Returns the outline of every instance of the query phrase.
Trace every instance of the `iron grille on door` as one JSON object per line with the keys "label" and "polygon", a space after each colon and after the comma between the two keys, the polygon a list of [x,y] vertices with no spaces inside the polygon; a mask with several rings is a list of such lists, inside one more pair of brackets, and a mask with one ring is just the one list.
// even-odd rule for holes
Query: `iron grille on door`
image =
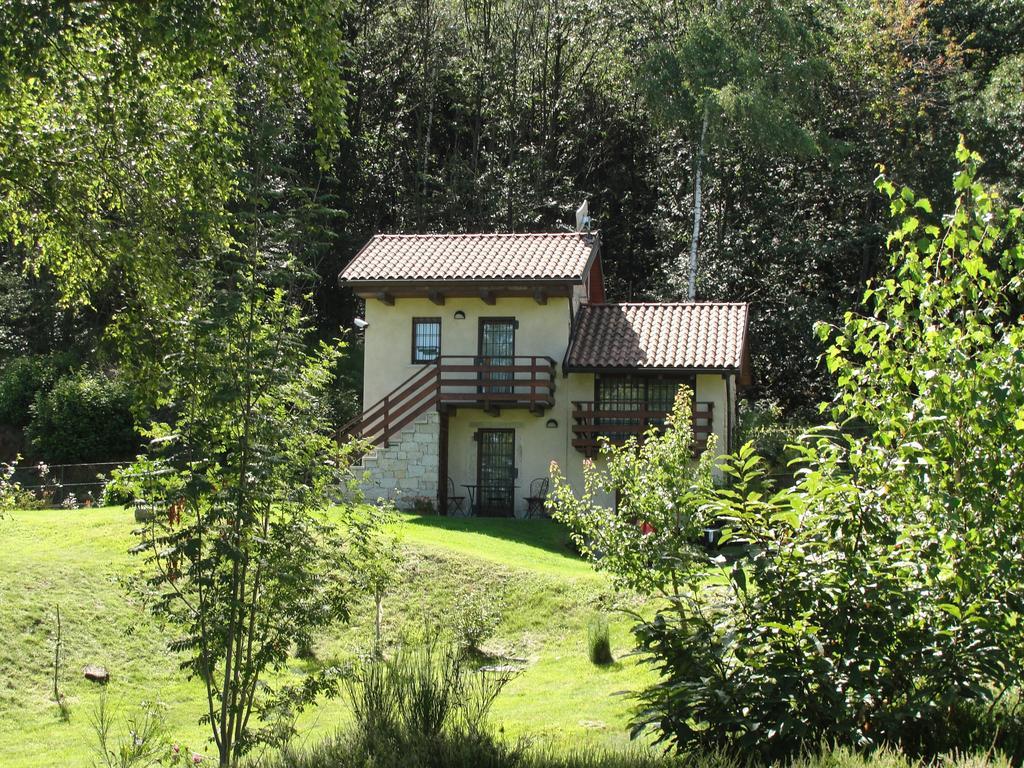
{"label": "iron grille on door", "polygon": [[512,516],[514,503],[514,489],[516,477],[515,460],[515,432],[511,429],[482,429],[477,432],[477,452],[478,456],[477,477],[477,514],[487,516]]}

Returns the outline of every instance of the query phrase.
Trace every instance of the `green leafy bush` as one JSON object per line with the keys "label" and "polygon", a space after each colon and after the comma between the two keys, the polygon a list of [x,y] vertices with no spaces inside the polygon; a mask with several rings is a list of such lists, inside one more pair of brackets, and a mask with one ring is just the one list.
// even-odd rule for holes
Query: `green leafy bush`
{"label": "green leafy bush", "polygon": [[43,356],[21,356],[5,362],[0,370],[0,423],[22,428],[28,425],[31,418],[31,407],[39,393],[48,390],[58,375],[58,366],[54,358]]}
{"label": "green leafy bush", "polygon": [[[825,359],[838,384],[832,427],[817,429],[796,446],[800,468],[794,486],[775,492],[766,464],[749,443],[719,465],[729,484],[715,488],[706,455],[695,465],[688,459],[692,439],[686,398],[678,404],[665,434],[604,451],[606,469],[588,465],[580,497],[554,472],[556,517],[568,522],[584,552],[621,584],[662,597],[654,618],[639,617],[634,631],[641,650],[660,673],[661,681],[642,692],[634,729],[654,728],[662,742],[680,751],[727,751],[768,760],[791,759],[811,744],[830,742],[865,751],[896,743],[911,755],[930,757],[952,750],[1003,748],[1015,762],[1024,759],[1024,719],[1003,704],[1021,682],[1024,663],[1024,516],[1024,390],[1019,375],[1024,358],[1024,236],[1024,209],[1007,206],[975,180],[978,158],[960,147],[954,212],[941,220],[931,216],[931,203],[880,178],[879,189],[889,196],[898,227],[890,237],[892,273],[867,289],[864,313],[848,313],[841,328],[821,331],[833,343]],[[723,525],[723,541],[747,541],[744,556],[731,560],[695,545],[700,529],[713,521]],[[596,492],[612,489],[620,493],[618,510],[599,507]]]}
{"label": "green leafy bush", "polygon": [[0,462],[0,519],[4,516],[6,512],[16,509],[25,509],[37,506],[38,502],[32,493],[22,488],[21,484],[14,478],[20,456],[10,463]]}
{"label": "green leafy bush", "polygon": [[452,611],[451,628],[457,643],[463,651],[477,652],[485,642],[493,636],[502,619],[502,595],[490,595],[474,590],[462,593],[457,599]]}
{"label": "green leafy bush", "polygon": [[588,625],[588,655],[591,662],[597,665],[606,665],[615,662],[611,649],[609,624],[607,618],[603,613],[593,617]]}
{"label": "green leafy bush", "polygon": [[770,473],[778,475],[787,474],[787,464],[795,457],[795,453],[786,448],[796,442],[803,429],[795,424],[787,423],[781,407],[777,402],[770,400],[759,400],[755,401],[741,401],[738,408],[735,443],[740,445],[750,442],[757,453],[768,463]]}
{"label": "green leafy bush", "polygon": [[99,373],[78,372],[61,377],[48,392],[37,394],[27,435],[35,451],[53,463],[65,463],[115,460],[132,456],[138,447],[131,412],[131,393],[126,383],[118,377]]}
{"label": "green leafy bush", "polygon": [[127,506],[135,500],[135,488],[136,484],[132,474],[132,469],[129,465],[113,469],[108,478],[100,474],[99,479],[104,481],[101,500],[101,506]]}

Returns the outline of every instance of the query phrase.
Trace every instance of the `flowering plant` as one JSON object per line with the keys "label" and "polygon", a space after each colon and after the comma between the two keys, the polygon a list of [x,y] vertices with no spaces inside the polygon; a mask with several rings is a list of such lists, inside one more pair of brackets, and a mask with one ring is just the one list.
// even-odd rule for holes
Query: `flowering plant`
{"label": "flowering plant", "polygon": [[31,492],[22,488],[19,482],[14,480],[14,476],[17,469],[17,464],[21,457],[17,456],[12,463],[0,463],[0,518],[6,512],[14,509],[27,507],[35,505],[36,501]]}
{"label": "flowering plant", "polygon": [[97,765],[103,768],[192,768],[206,762],[205,756],[173,741],[167,735],[163,715],[164,705],[154,702],[141,702],[136,711],[123,715],[119,728],[113,714],[108,708],[105,698],[101,698],[93,719],[94,729],[97,736]]}

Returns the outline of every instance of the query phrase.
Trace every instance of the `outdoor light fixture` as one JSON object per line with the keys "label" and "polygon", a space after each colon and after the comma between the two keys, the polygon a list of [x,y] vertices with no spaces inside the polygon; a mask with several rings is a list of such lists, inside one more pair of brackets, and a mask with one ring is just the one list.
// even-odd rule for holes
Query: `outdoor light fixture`
{"label": "outdoor light fixture", "polygon": [[546,424],[546,428],[553,429],[558,428],[558,424],[557,420],[552,418],[547,420]]}
{"label": "outdoor light fixture", "polygon": [[464,320],[466,317],[465,312],[461,310],[457,310],[454,314],[454,319],[459,320]]}
{"label": "outdoor light fixture", "polygon": [[369,323],[362,318],[356,317],[353,322],[354,326],[359,330],[363,330],[369,326]]}

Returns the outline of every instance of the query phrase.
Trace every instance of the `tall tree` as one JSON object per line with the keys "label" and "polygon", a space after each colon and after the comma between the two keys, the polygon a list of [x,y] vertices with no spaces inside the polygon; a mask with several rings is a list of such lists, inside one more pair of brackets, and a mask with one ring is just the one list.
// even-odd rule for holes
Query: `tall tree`
{"label": "tall tree", "polygon": [[177,291],[182,275],[203,265],[207,255],[228,237],[226,216],[233,196],[238,149],[232,132],[237,126],[233,89],[245,50],[265,53],[267,86],[279,94],[294,91],[306,103],[316,135],[329,145],[343,131],[345,90],[339,64],[344,44],[339,28],[340,3],[219,1],[197,5],[186,0],[165,0],[146,4],[94,3],[37,4],[18,0],[0,2],[0,229],[34,268],[47,267],[55,274],[67,303],[87,302],[101,287],[112,282],[146,302]]}
{"label": "tall tree", "polygon": [[735,143],[752,153],[810,154],[817,151],[817,142],[806,116],[821,68],[814,20],[807,5],[793,2],[763,3],[746,0],[696,0],[692,2],[654,3],[640,12],[649,20],[648,33],[641,35],[637,78],[657,117],[689,138],[693,146],[692,231],[685,270],[687,299],[694,300],[697,292],[698,253],[703,215],[703,180],[711,146],[716,143]]}
{"label": "tall tree", "polygon": [[276,740],[295,711],[330,683],[311,675],[296,688],[271,688],[266,672],[282,666],[294,641],[308,644],[310,632],[346,615],[337,533],[321,513],[344,478],[345,462],[321,405],[337,349],[310,347],[306,297],[315,281],[307,239],[318,240],[325,207],[315,184],[307,184],[310,168],[325,168],[335,141],[345,130],[341,4],[332,2],[220,2],[202,5],[170,0],[146,4],[76,3],[50,7],[12,1],[2,3],[0,55],[0,227],[31,266],[52,271],[66,303],[90,303],[98,290],[116,286],[120,307],[109,329],[133,378],[136,399],[162,415],[148,430],[151,451],[138,465],[139,491],[159,515],[140,546],[151,554],[157,609],[184,633],[172,646],[186,655],[184,665],[207,683],[207,721],[222,766],[236,765],[253,743]]}

